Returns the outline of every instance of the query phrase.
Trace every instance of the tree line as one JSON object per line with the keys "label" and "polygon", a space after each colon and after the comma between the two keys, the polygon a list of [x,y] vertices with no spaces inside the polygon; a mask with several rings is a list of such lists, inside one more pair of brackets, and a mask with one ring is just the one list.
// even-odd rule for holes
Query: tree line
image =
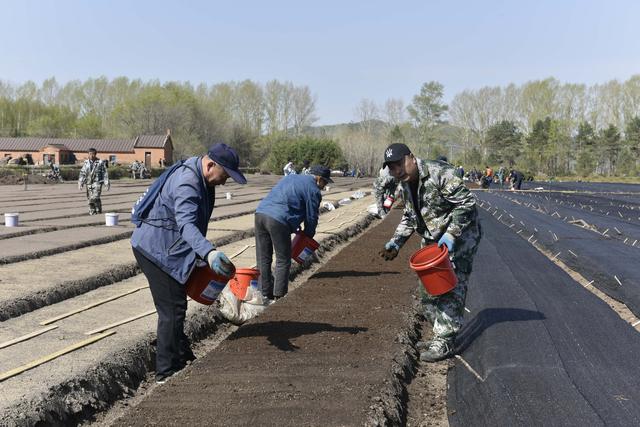
{"label": "tree line", "polygon": [[380,167],[383,149],[391,142],[406,142],[420,157],[431,158],[445,154],[452,163],[478,167],[488,164],[519,168],[536,175],[602,175],[639,176],[640,166],[637,159],[640,146],[640,74],[622,82],[615,80],[599,85],[564,84],[552,78],[498,87],[485,87],[456,94],[448,105],[444,100],[444,86],[436,80],[424,83],[408,105],[401,98],[391,98],[381,104],[365,98],[354,108],[354,119],[351,123],[317,127],[316,97],[307,86],[273,80],[263,84],[249,80],[195,86],[188,82],[141,81],[120,77],[110,80],[104,77],[60,84],[52,77],[39,85],[31,81],[17,86],[0,80],[0,136],[78,137],[87,138],[131,138],[141,134],[161,134],[171,128],[177,158],[200,153],[213,142],[223,140],[238,148],[245,165],[257,166],[277,172],[283,160],[290,157],[299,162],[308,157],[326,162],[332,167],[356,168],[375,175]]}
{"label": "tree line", "polygon": [[144,134],[163,134],[171,128],[176,158],[204,152],[208,146],[217,141],[224,141],[237,148],[244,164],[257,166],[268,156],[273,142],[279,139],[295,138],[302,134],[303,129],[315,123],[316,98],[307,86],[297,86],[290,82],[271,81],[261,84],[248,80],[237,82],[227,82],[211,85],[201,84],[194,86],[188,82],[168,82],[131,80],[126,77],[119,77],[111,80],[102,77],[83,81],[76,80],[60,85],[55,78],[47,79],[40,85],[31,81],[18,85],[0,81],[0,136],[35,136],[57,138],[130,138]]}

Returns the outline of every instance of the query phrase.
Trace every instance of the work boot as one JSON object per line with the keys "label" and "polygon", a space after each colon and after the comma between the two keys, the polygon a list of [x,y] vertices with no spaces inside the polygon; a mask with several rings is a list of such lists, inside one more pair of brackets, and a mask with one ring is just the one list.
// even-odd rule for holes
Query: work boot
{"label": "work boot", "polygon": [[421,350],[426,350],[431,344],[432,340],[429,340],[425,341],[417,341],[416,344],[416,349]]}
{"label": "work boot", "polygon": [[434,362],[438,361],[443,360],[450,357],[455,353],[453,348],[454,344],[454,339],[435,338],[432,340],[427,342],[428,346],[425,351],[420,353],[420,360],[427,362]]}

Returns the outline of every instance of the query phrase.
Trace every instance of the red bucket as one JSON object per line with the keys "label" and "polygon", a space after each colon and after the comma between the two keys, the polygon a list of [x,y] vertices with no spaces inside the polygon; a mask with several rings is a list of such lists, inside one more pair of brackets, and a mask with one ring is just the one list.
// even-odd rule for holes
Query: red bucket
{"label": "red bucket", "polygon": [[313,239],[307,236],[302,232],[297,232],[292,242],[292,259],[293,259],[300,264],[303,264],[319,247],[319,243]]}
{"label": "red bucket", "polygon": [[449,257],[449,253],[445,244],[440,247],[434,243],[423,248],[414,253],[410,259],[410,266],[418,275],[427,293],[431,295],[442,295],[452,290],[457,283],[457,278],[453,270]]}
{"label": "red bucket", "polygon": [[256,287],[257,289],[258,284],[259,270],[251,268],[247,268],[243,269],[237,269],[235,275],[229,282],[230,289],[236,297],[241,300],[245,300],[247,295],[247,291],[250,286]]}
{"label": "red bucket", "polygon": [[229,280],[229,277],[219,275],[212,270],[205,264],[200,266],[196,266],[189,278],[186,285],[186,289],[187,295],[197,302],[206,305],[211,305],[217,298],[219,294],[224,288]]}

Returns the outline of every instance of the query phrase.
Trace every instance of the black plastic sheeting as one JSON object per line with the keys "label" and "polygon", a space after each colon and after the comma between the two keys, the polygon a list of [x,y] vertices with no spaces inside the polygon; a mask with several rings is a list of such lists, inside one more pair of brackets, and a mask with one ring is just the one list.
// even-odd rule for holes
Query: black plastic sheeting
{"label": "black plastic sheeting", "polygon": [[[616,193],[633,192],[640,193],[640,184],[620,183],[607,183],[579,182],[575,181],[571,182],[562,182],[553,180],[555,181],[523,181],[521,188],[523,190],[530,190],[541,187],[546,191],[550,190],[555,191],[561,190],[576,191],[585,191],[608,192]],[[502,189],[506,190],[510,187],[505,184],[502,188],[497,184],[493,183],[490,187],[490,189]]]}
{"label": "black plastic sheeting", "polygon": [[480,379],[459,359],[448,376],[448,405],[449,421],[452,426],[495,425],[640,425],[640,356],[640,335],[602,301],[578,284],[525,240],[497,221],[493,215],[480,211],[484,235],[475,259],[467,300],[466,323],[458,339],[459,353]]}
{"label": "black plastic sheeting", "polygon": [[[491,214],[493,218],[510,227],[512,233],[518,233],[528,241],[542,247],[574,270],[578,272],[599,289],[615,299],[626,304],[635,315],[640,317],[640,240],[640,221],[637,217],[629,221],[627,216],[620,217],[617,213],[621,206],[615,206],[615,214],[604,215],[597,209],[577,208],[580,212],[571,213],[555,202],[553,195],[543,195],[544,202],[537,200],[541,195],[513,194],[509,192],[482,192],[477,194],[480,200],[480,208]],[[571,223],[574,219],[582,219],[598,230],[586,229]],[[638,216],[639,211],[629,208],[625,213],[633,212]]]}

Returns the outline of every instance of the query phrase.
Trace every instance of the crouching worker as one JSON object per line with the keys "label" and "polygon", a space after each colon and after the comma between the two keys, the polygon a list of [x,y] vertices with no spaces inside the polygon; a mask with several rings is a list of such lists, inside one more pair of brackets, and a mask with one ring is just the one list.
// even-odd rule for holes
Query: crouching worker
{"label": "crouching worker", "polygon": [[451,165],[435,161],[426,161],[415,157],[405,144],[392,144],[385,151],[384,164],[389,167],[390,174],[401,182],[405,206],[403,216],[392,238],[379,253],[386,260],[394,259],[402,246],[415,231],[422,237],[422,247],[434,243],[447,246],[458,282],[454,289],[439,296],[429,295],[420,284],[426,318],[433,324],[433,339],[419,345],[423,350],[420,356],[421,360],[431,362],[451,357],[454,353],[455,338],[462,326],[468,278],[471,272],[473,257],[481,238],[481,230],[476,205],[476,198],[466,187]]}
{"label": "crouching worker", "polygon": [[221,275],[229,276],[235,267],[223,252],[218,250],[206,237],[208,223],[213,211],[215,198],[215,186],[224,185],[229,177],[238,183],[245,184],[247,179],[238,171],[239,161],[236,152],[225,144],[216,144],[209,149],[208,154],[202,157],[194,157],[178,162],[157,179],[132,209],[132,220],[136,225],[131,240],[134,255],[140,268],[147,278],[158,315],[156,366],[156,381],[160,384],[195,358],[183,329],[187,306],[185,285],[198,259],[206,261],[212,270]]}
{"label": "crouching worker", "polygon": [[[291,265],[291,234],[297,231],[304,221],[304,234],[311,238],[315,235],[319,214],[319,209],[322,197],[321,191],[327,184],[333,182],[330,176],[330,170],[324,166],[314,165],[309,170],[309,175],[288,175],[281,179],[265,198],[261,201],[256,210],[255,219],[256,258],[260,275],[259,279],[262,291],[263,297],[270,299],[280,298],[286,295],[288,291],[289,274]],[[276,258],[275,275],[271,271],[272,261],[274,249]]]}

